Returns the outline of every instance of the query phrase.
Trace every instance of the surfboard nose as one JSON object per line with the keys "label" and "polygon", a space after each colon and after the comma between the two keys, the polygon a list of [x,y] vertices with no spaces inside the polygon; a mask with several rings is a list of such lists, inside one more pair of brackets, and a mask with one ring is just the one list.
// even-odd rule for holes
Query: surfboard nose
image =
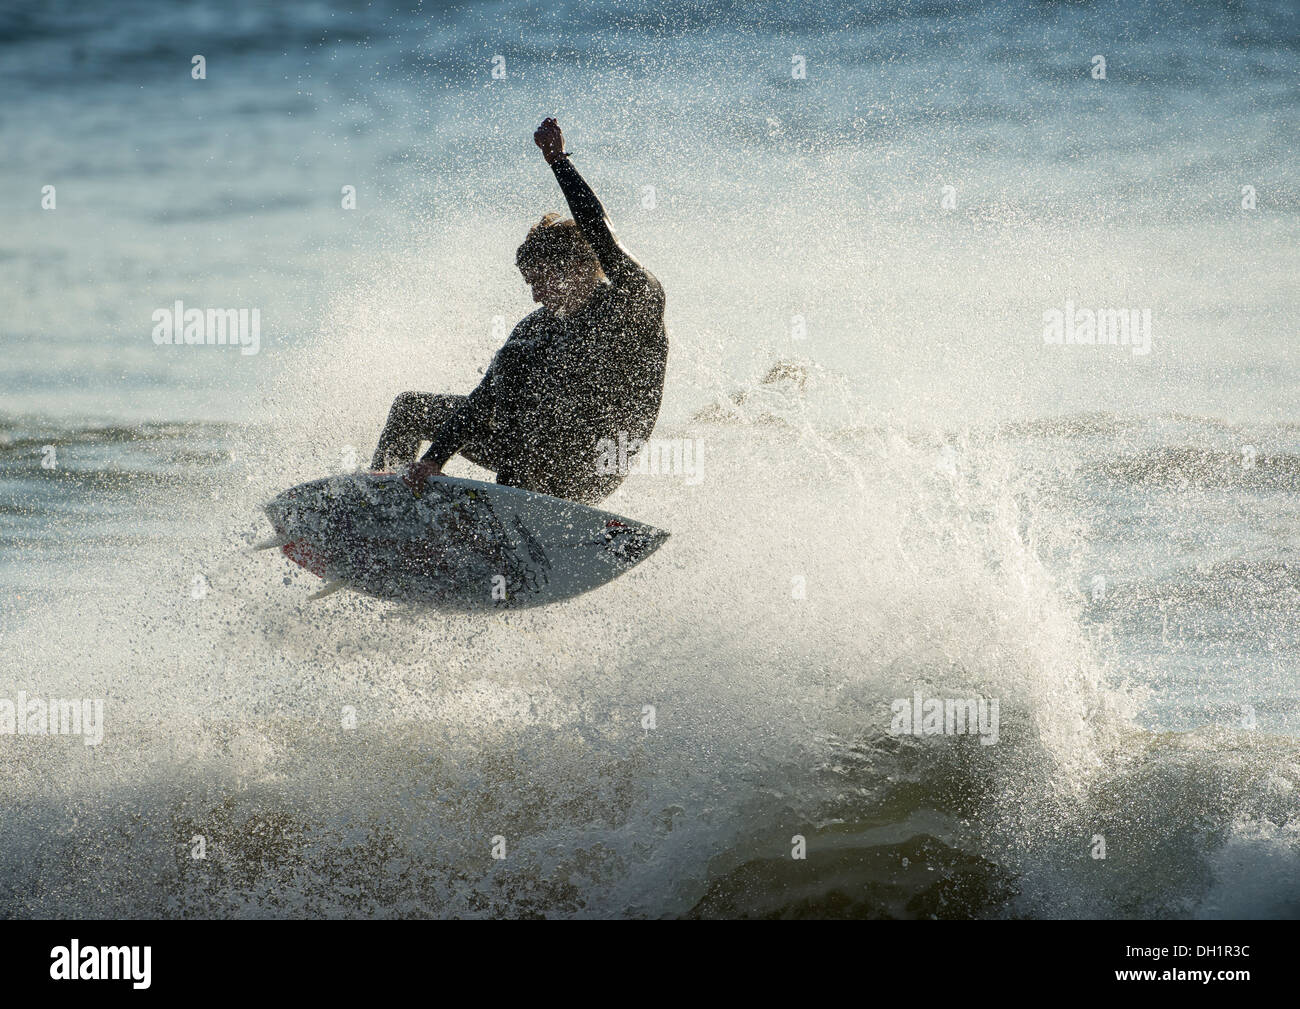
{"label": "surfboard nose", "polygon": [[606,521],[603,537],[603,545],[607,555],[616,559],[629,567],[634,566],[656,551],[668,537],[669,533],[658,528],[624,521],[620,519],[611,519]]}

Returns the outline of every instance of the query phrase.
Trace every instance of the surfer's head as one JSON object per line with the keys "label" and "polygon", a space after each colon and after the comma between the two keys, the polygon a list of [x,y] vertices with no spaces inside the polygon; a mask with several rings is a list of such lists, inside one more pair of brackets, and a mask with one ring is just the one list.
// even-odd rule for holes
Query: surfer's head
{"label": "surfer's head", "polygon": [[604,276],[597,257],[582,235],[575,221],[561,218],[557,213],[548,213],[531,229],[517,251],[516,262],[525,282],[531,287],[534,301],[554,311],[570,312],[585,301]]}

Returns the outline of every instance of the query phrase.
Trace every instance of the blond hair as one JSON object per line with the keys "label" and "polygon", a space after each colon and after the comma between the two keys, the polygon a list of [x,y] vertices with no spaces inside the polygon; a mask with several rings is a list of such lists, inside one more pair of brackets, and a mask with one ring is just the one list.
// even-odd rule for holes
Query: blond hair
{"label": "blond hair", "polygon": [[516,262],[519,267],[547,265],[566,271],[584,270],[602,274],[599,260],[573,219],[561,219],[559,214],[552,212],[547,214],[531,228],[517,251]]}

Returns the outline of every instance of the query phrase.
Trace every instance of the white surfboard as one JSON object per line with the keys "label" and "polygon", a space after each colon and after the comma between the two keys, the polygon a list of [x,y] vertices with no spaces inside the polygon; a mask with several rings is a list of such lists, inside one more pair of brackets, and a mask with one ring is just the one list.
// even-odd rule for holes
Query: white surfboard
{"label": "white surfboard", "polygon": [[415,602],[448,611],[525,608],[573,598],[618,577],[652,554],[668,537],[668,532],[573,502],[489,483],[443,476],[430,477],[418,498],[396,473],[360,473],[317,480],[288,489],[264,507],[277,536],[265,546],[278,546],[289,559],[327,581],[319,595],[345,588],[382,598]]}

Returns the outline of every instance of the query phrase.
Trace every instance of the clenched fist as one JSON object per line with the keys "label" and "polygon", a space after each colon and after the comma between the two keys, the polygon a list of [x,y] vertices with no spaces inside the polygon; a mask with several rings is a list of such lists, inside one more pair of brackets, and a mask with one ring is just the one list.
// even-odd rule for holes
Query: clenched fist
{"label": "clenched fist", "polygon": [[552,117],[547,117],[534,133],[534,141],[541,150],[548,165],[552,163],[564,154],[564,141],[561,129],[556,119]]}

